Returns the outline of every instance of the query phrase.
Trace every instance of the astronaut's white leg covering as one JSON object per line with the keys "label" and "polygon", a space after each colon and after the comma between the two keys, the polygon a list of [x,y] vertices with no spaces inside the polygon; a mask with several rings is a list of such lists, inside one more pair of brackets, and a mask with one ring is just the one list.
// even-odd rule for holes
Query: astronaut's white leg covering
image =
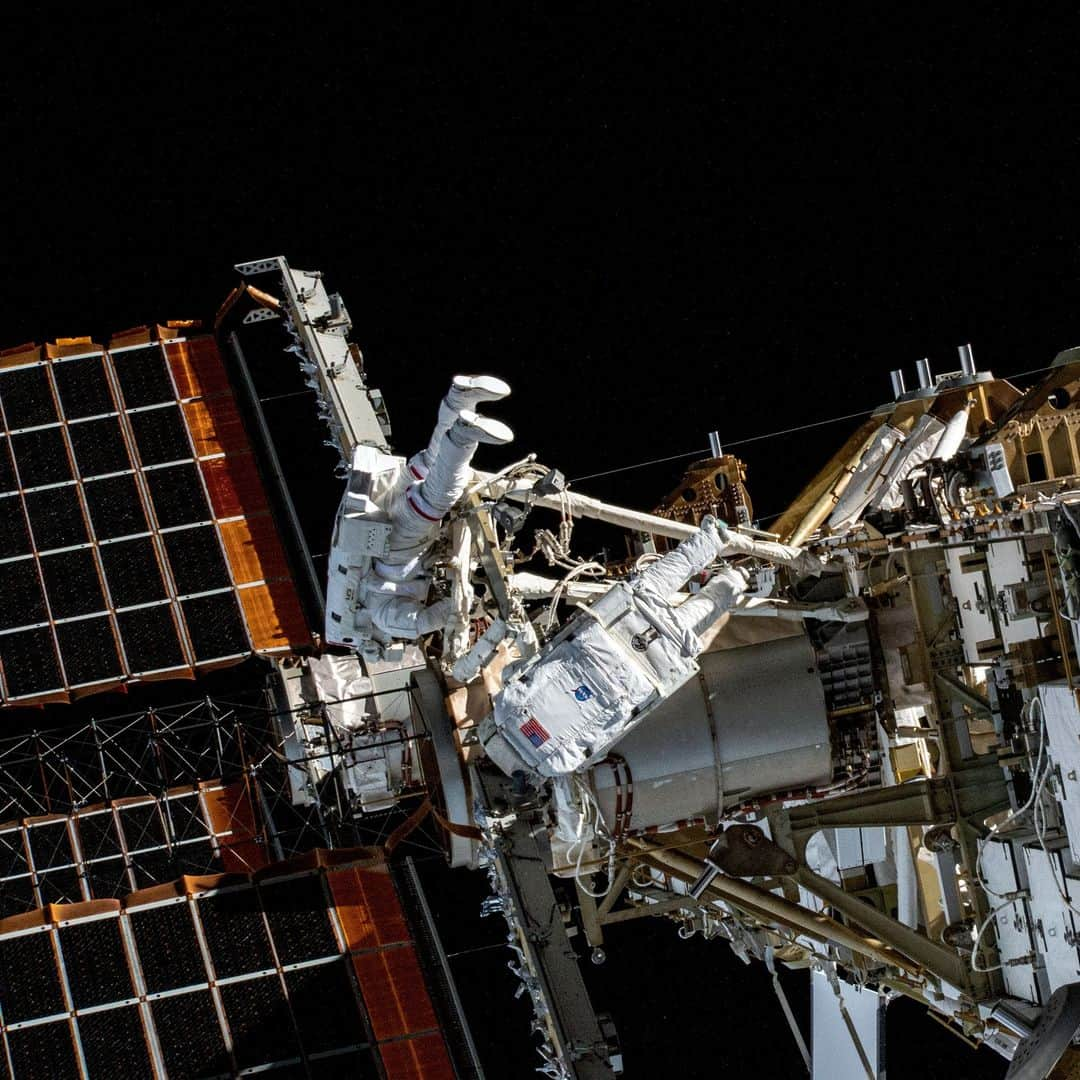
{"label": "astronaut's white leg covering", "polygon": [[[413,484],[392,510],[393,531],[391,544],[392,552],[415,552],[419,546],[432,542],[438,534],[441,520],[461,497],[471,479],[470,463],[480,442],[503,444],[512,440],[513,434],[508,426],[494,419],[479,416],[468,410],[464,409],[444,435],[424,480]],[[387,557],[386,562],[399,562],[404,560]]]}
{"label": "astronaut's white leg covering", "polygon": [[445,598],[430,605],[408,597],[391,595],[376,595],[369,598],[366,604],[374,624],[377,628],[393,637],[414,640],[426,634],[442,630],[451,614],[451,602]]}
{"label": "astronaut's white leg covering", "polygon": [[433,430],[427,447],[417,457],[421,461],[410,461],[410,469],[418,464],[425,477],[432,464],[437,458],[442,441],[449,429],[457,418],[458,412],[448,401],[449,395],[440,402],[437,422]]}
{"label": "astronaut's white leg covering", "polygon": [[636,591],[643,591],[665,600],[678,590],[692,577],[700,573],[718,558],[726,540],[713,517],[704,517],[698,532],[680,543],[676,548],[648,567],[641,575],[636,585]]}

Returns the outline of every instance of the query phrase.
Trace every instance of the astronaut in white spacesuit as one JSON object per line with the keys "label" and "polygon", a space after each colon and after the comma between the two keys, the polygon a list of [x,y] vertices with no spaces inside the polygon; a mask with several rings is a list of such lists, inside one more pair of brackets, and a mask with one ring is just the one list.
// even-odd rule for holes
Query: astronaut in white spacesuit
{"label": "astronaut in white spacesuit", "polygon": [[698,672],[697,658],[703,647],[699,637],[747,590],[747,577],[733,567],[723,564],[701,590],[678,604],[676,594],[688,580],[699,575],[735,545],[725,523],[707,516],[698,531],[635,578],[616,584],[568,624],[537,655],[511,672],[493,702],[493,712],[481,723],[480,738],[489,757],[509,774],[519,771],[545,777],[563,776],[586,768],[603,757],[608,748],[644,720],[650,711]]}
{"label": "astronaut in white spacesuit", "polygon": [[382,453],[370,446],[358,446],[354,453],[348,486],[339,511],[332,548],[327,599],[326,640],[378,652],[376,641],[413,640],[444,627],[451,613],[449,599],[427,603],[431,583],[424,560],[439,535],[443,518],[460,499],[472,477],[470,463],[479,443],[504,445],[514,437],[508,425],[474,411],[480,403],[505,398],[511,387],[493,376],[455,376],[439,408],[438,419],[427,447],[408,461]]}

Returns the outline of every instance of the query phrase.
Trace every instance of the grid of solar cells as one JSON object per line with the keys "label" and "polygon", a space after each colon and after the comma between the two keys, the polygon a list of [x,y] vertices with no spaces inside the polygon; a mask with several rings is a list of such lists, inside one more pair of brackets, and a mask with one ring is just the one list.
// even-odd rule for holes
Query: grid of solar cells
{"label": "grid of solar cells", "polygon": [[383,867],[322,870],[316,866],[272,877],[162,898],[159,892],[130,896],[126,902],[58,911],[56,923],[0,925],[0,1061],[9,1055],[18,1078],[44,1066],[52,1077],[78,1076],[74,1063],[81,1060],[91,1076],[233,1076],[244,1070],[273,1070],[273,1075],[384,1077],[390,1080],[449,1080],[455,1075],[390,877]]}
{"label": "grid of solar cells", "polygon": [[135,890],[183,875],[202,875],[236,867],[235,852],[252,841],[255,821],[245,813],[221,813],[221,807],[231,805],[228,796],[239,791],[238,785],[204,780],[198,787],[176,788],[161,796],[132,797],[86,808],[69,815],[42,816],[26,821],[0,824],[0,918],[21,914],[48,903],[66,903],[124,897]]}
{"label": "grid of solar cells", "polygon": [[269,518],[269,509],[250,461],[252,456],[215,346],[209,342],[171,341],[17,361],[0,370],[0,594],[5,601],[0,619],[0,702],[65,700],[72,692],[107,689],[132,678],[176,674],[235,660],[256,649],[271,651],[307,637],[276,536],[260,538],[261,550],[253,555],[233,535],[227,548],[222,529],[251,512]]}

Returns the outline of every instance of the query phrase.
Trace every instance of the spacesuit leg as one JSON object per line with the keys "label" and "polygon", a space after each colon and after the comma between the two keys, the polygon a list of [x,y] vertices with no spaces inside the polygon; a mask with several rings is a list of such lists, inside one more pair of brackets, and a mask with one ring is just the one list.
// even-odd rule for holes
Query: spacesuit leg
{"label": "spacesuit leg", "polygon": [[443,630],[451,614],[451,602],[445,598],[427,606],[420,601],[406,597],[389,595],[384,597],[375,597],[367,604],[374,626],[392,637],[414,641],[424,635]]}
{"label": "spacesuit leg", "polygon": [[678,590],[692,577],[700,573],[718,558],[726,541],[727,529],[713,517],[708,516],[703,519],[698,532],[680,543],[676,548],[648,567],[639,577],[636,588],[665,600]]}
{"label": "spacesuit leg", "polygon": [[443,438],[463,410],[474,410],[478,404],[484,401],[500,400],[510,394],[510,386],[502,380],[492,376],[470,376],[458,375],[453,378],[450,389],[440,403],[437,421],[426,448],[409,461],[412,473],[422,479],[438,455]]}
{"label": "spacesuit leg", "polygon": [[441,520],[461,497],[471,478],[470,463],[480,442],[503,444],[512,441],[513,433],[508,426],[494,419],[480,416],[464,409],[443,437],[425,479],[409,488],[399,506],[394,509],[393,548],[405,549],[435,537]]}

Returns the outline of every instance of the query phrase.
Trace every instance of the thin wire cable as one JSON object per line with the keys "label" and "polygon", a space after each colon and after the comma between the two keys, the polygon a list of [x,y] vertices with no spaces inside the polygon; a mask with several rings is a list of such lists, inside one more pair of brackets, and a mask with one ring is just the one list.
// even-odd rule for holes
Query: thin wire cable
{"label": "thin wire cable", "polygon": [[[871,414],[881,406],[875,406],[871,408],[807,424],[795,426],[737,440],[723,442],[724,447],[734,447],[791,434]],[[569,483],[578,483],[582,481],[604,477],[672,461],[709,453],[711,447],[703,447],[688,452],[657,458],[573,478]],[[1049,370],[1054,365],[1046,365],[1040,368],[1004,375],[1001,379],[1013,379]]]}

